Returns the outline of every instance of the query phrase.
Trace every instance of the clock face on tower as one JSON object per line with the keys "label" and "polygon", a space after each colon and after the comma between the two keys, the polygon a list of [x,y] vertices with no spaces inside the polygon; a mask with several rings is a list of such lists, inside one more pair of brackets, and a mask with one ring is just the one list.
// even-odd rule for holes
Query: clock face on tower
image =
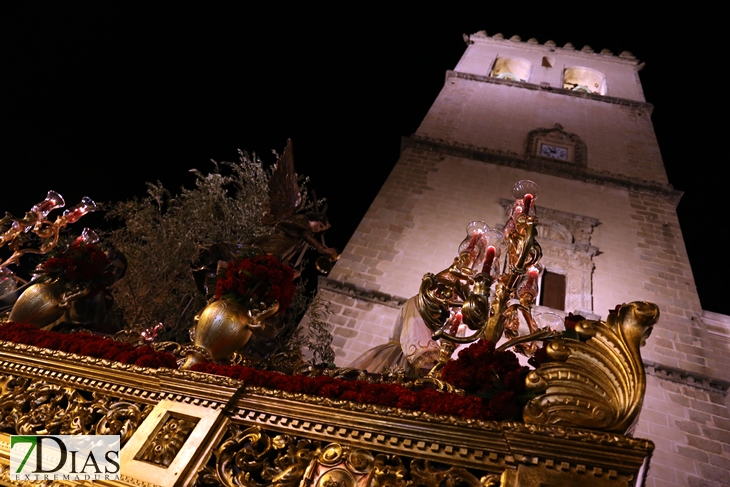
{"label": "clock face on tower", "polygon": [[551,157],[557,159],[564,160],[568,160],[568,149],[564,147],[555,146],[543,143],[542,142],[540,149],[540,156]]}

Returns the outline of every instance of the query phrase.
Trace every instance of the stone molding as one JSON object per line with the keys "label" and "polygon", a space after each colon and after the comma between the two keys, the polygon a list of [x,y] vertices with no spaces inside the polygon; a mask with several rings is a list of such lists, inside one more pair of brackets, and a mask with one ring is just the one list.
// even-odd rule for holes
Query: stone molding
{"label": "stone molding", "polygon": [[353,298],[378,304],[399,310],[408,298],[396,296],[381,292],[369,290],[351,284],[320,276],[318,280],[318,289],[353,297]]}
{"label": "stone molding", "polygon": [[600,55],[601,61],[606,61],[613,62],[635,66],[638,71],[642,66],[634,55],[627,51],[623,51],[617,55],[607,49],[603,49],[598,53],[588,46],[584,46],[582,49],[578,50],[569,42],[563,47],[557,46],[555,42],[550,40],[542,44],[533,38],[523,41],[520,36],[513,36],[507,40],[500,32],[490,37],[484,30],[469,35],[463,34],[464,41],[468,44],[480,43],[485,44],[519,44],[520,48],[534,50],[541,52],[556,53],[593,59]]}
{"label": "stone molding", "polygon": [[730,387],[730,382],[700,374],[646,360],[644,360],[644,367],[647,374],[664,380],[670,381],[719,394],[726,396]]}
{"label": "stone molding", "polygon": [[709,311],[703,310],[701,317],[699,318],[701,322],[705,324],[708,333],[723,339],[730,339],[730,316]]}
{"label": "stone molding", "polygon": [[559,161],[537,156],[527,156],[508,151],[491,150],[487,148],[416,135],[402,138],[401,151],[411,148],[505,166],[546,174],[567,179],[577,180],[596,185],[615,188],[662,198],[671,204],[676,208],[684,192],[676,190],[669,184],[664,185],[650,181],[626,177],[618,174],[582,168],[572,163]]}
{"label": "stone molding", "polygon": [[456,78],[479,82],[497,84],[503,84],[515,87],[536,91],[540,91],[588,99],[601,102],[625,106],[645,111],[648,116],[652,114],[654,107],[651,103],[638,101],[586,92],[581,92],[550,86],[544,83],[537,84],[519,81],[515,81],[487,76],[448,70],[446,74],[445,82],[452,78]]}
{"label": "stone molding", "polygon": [[[598,254],[598,248],[591,245],[591,238],[594,228],[601,224],[600,220],[592,217],[554,209],[537,204],[537,211],[540,222],[539,233],[541,240],[546,239],[565,244],[577,251],[581,251],[589,253],[593,256]],[[509,218],[511,206],[515,201],[505,198],[500,198],[499,203],[504,209],[505,218]]]}

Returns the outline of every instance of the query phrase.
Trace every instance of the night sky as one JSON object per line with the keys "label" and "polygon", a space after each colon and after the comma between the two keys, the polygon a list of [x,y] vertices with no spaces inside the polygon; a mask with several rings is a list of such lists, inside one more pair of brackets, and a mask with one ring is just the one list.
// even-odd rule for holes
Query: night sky
{"label": "night sky", "polygon": [[[259,8],[180,10],[127,2],[17,2],[0,4],[0,55],[4,86],[0,111],[0,162],[1,172],[0,210],[20,216],[52,189],[62,193],[70,207],[85,194],[102,203],[144,195],[146,181],[161,181],[170,189],[192,184],[191,167],[207,172],[213,168],[209,160],[236,160],[238,148],[259,154],[267,162],[273,162],[272,148],[281,152],[288,137],[294,140],[297,171],[311,177],[311,187],[328,200],[333,228],[327,235],[327,243],[342,250],[399,156],[401,137],[413,134],[443,85],[445,71],[454,67],[466,47],[461,35],[482,30],[564,44],[570,41],[579,49],[587,43],[595,50],[630,51],[647,64],[640,74],[647,100],[655,106],[653,120],[672,186],[685,193],[678,210],[704,309],[730,314],[730,305],[709,270],[716,259],[699,238],[721,232],[712,228],[726,209],[722,179],[709,171],[721,153],[720,123],[711,113],[726,106],[715,79],[721,41],[706,19],[679,11],[670,20],[619,12],[583,10],[580,20],[558,12],[500,11],[486,2],[427,11],[420,2],[398,11],[357,4],[337,12],[311,6],[295,11],[278,4],[276,11],[262,14]],[[84,218],[83,225],[95,226],[102,216]],[[345,176],[355,167],[357,178]]]}

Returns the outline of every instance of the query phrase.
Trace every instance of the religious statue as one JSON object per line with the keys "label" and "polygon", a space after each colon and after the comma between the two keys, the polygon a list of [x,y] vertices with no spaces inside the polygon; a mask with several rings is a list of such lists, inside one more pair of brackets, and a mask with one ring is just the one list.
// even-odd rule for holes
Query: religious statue
{"label": "religious statue", "polygon": [[418,310],[417,301],[418,296],[413,296],[404,303],[399,314],[388,342],[366,351],[353,361],[348,367],[365,370],[371,373],[382,373],[386,367],[398,366],[406,371],[407,375],[426,376],[438,361],[439,344],[432,339],[432,332],[426,325]]}
{"label": "religious statue", "polygon": [[272,234],[253,239],[249,244],[260,248],[266,253],[276,256],[280,261],[301,272],[300,266],[303,255],[309,247],[314,248],[317,252],[331,261],[335,261],[338,257],[337,251],[324,245],[323,241],[314,238],[331,227],[324,211],[319,212],[315,195],[315,212],[303,214],[298,212],[302,202],[302,195],[294,168],[292,142],[289,138],[286,148],[278,160],[274,171],[269,181],[269,207],[262,220],[263,222],[275,226]]}
{"label": "religious statue", "polygon": [[[505,334],[509,341],[499,347],[515,347],[518,351],[530,357],[537,348],[536,340],[551,336],[552,330],[538,330],[530,310],[538,293],[539,261],[542,254],[541,248],[536,239],[537,214],[534,202],[538,193],[537,185],[531,180],[517,181],[512,190],[515,200],[509,217],[502,231],[491,230],[483,221],[473,221],[467,225],[466,236],[459,246],[457,256],[449,267],[436,274],[428,273],[424,275],[418,295],[406,302],[389,343],[371,350],[359,357],[351,366],[377,372],[390,365],[401,365],[410,371],[433,378],[439,376],[440,371],[451,358],[459,346],[484,338],[496,346]],[[519,329],[522,319],[528,325],[528,335],[520,336]],[[384,363],[386,347],[392,347],[391,363]],[[399,347],[403,357],[397,355]]]}

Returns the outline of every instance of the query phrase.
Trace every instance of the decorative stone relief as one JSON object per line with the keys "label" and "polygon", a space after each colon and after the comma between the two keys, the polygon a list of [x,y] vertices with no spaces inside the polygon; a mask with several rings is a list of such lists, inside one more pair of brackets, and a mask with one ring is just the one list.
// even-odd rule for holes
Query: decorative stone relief
{"label": "decorative stone relief", "polygon": [[580,137],[572,133],[566,132],[560,124],[557,122],[553,128],[542,128],[536,129],[528,133],[525,149],[525,154],[540,156],[550,159],[570,162],[583,167],[587,166],[587,149],[586,145]]}

